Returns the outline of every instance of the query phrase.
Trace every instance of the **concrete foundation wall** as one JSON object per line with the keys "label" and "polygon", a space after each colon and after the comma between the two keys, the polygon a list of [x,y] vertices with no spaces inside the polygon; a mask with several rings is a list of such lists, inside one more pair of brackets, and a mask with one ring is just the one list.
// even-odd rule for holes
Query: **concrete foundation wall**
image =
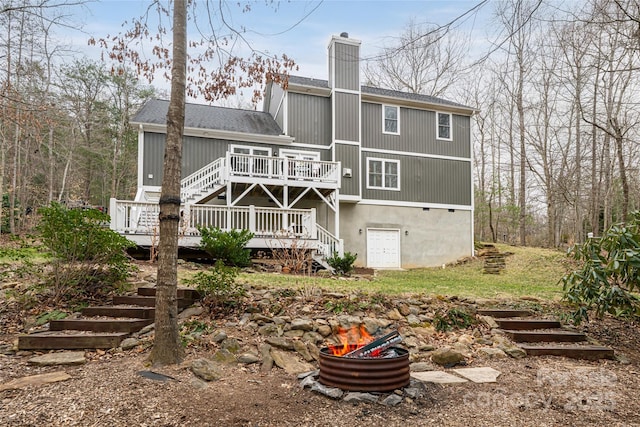
{"label": "concrete foundation wall", "polygon": [[409,268],[439,266],[472,255],[472,212],[460,210],[451,212],[447,209],[431,209],[427,211],[422,208],[369,205],[341,203],[340,208],[340,237],[344,239],[345,250],[358,254],[356,266],[367,266],[367,228],[388,229],[400,229],[401,268]]}

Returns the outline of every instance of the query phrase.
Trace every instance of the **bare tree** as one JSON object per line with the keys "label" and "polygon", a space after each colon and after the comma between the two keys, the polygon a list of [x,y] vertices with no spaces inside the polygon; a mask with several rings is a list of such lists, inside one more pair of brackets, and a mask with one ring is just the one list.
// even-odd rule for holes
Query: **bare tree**
{"label": "bare tree", "polygon": [[468,50],[467,43],[463,34],[451,31],[446,27],[420,25],[413,20],[407,24],[405,32],[390,46],[383,48],[382,52],[367,62],[364,72],[367,83],[374,86],[435,96],[442,96],[461,78],[462,70],[465,65],[464,60]]}

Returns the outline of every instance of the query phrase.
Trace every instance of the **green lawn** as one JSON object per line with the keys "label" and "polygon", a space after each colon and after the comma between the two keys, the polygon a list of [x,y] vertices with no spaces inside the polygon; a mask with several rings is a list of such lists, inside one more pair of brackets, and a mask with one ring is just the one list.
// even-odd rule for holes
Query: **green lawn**
{"label": "green lawn", "polygon": [[344,280],[333,278],[322,278],[264,273],[242,274],[240,280],[258,286],[297,287],[314,286],[327,290],[344,291],[361,291],[369,293],[381,292],[387,294],[418,293],[452,296],[491,298],[503,298],[529,296],[555,300],[560,299],[563,287],[557,282],[568,270],[568,263],[564,252],[546,249],[514,247],[506,245],[497,245],[500,251],[514,253],[506,258],[506,269],[499,275],[483,274],[483,260],[477,259],[465,264],[443,268],[428,268],[403,271],[378,271],[374,280]]}

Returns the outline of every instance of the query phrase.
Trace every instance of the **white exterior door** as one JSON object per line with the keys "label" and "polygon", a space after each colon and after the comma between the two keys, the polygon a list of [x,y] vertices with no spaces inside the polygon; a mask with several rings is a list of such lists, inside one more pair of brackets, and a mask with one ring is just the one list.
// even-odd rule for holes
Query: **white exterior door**
{"label": "white exterior door", "polygon": [[367,266],[371,268],[400,268],[401,264],[400,257],[400,230],[394,229],[367,229]]}

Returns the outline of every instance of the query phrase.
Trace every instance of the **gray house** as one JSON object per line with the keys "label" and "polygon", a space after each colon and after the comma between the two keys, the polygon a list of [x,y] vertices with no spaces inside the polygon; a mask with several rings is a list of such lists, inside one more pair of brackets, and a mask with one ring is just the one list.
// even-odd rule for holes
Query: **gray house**
{"label": "gray house", "polygon": [[[263,112],[190,104],[186,106],[182,188],[183,216],[180,245],[197,246],[199,239],[196,225],[212,225],[227,229],[249,228],[256,235],[249,245],[254,248],[271,248],[284,245],[303,245],[321,257],[342,250],[358,253],[357,265],[378,268],[403,268],[439,265],[473,254],[473,197],[470,122],[473,108],[438,98],[360,85],[359,54],[360,42],[344,34],[332,37],[329,45],[329,81],[290,76],[286,89],[274,84],[268,85]],[[167,101],[150,100],[131,121],[139,128],[138,191],[135,201],[111,200],[112,228],[142,245],[152,245],[157,237],[157,218],[166,130]]]}

